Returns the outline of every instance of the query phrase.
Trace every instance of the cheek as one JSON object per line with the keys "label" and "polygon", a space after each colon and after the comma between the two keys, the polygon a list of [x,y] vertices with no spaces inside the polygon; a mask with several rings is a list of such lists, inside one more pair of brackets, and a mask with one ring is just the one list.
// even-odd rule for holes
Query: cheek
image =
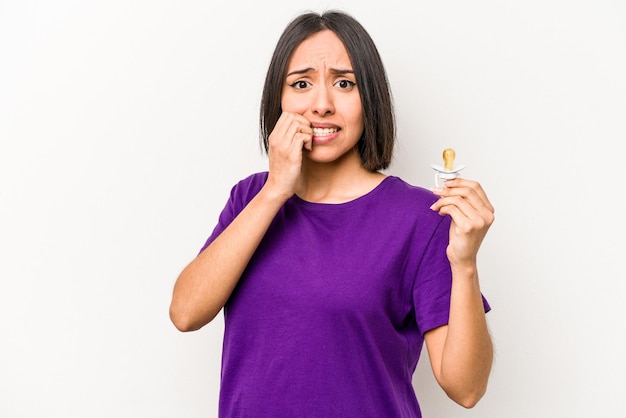
{"label": "cheek", "polygon": [[303,101],[298,99],[293,95],[287,94],[283,94],[281,100],[281,104],[282,110],[287,112],[302,113],[303,109]]}
{"label": "cheek", "polygon": [[358,141],[361,137],[364,131],[364,125],[362,115],[360,112],[356,117],[354,123],[356,127],[357,125],[356,132],[356,140]]}
{"label": "cheek", "polygon": [[363,118],[362,109],[360,101],[357,104],[356,102],[353,108],[352,106],[352,112],[351,119],[354,124],[360,127],[361,131],[363,128]]}

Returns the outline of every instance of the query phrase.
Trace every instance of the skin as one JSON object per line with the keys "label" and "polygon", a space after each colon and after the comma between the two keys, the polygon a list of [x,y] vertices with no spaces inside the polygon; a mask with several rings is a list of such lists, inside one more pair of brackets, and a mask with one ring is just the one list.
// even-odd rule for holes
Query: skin
{"label": "skin", "polygon": [[[371,191],[384,179],[385,175],[364,169],[355,147],[363,130],[361,102],[348,54],[339,38],[332,31],[323,31],[312,36],[299,45],[290,60],[282,95],[283,112],[269,138],[269,177],[263,188],[214,242],[183,269],[175,283],[169,316],[180,331],[191,331],[199,329],[212,320],[225,304],[276,214],[286,201],[295,194],[305,200],[321,203],[339,203],[352,200]],[[446,251],[452,267],[453,281],[449,324],[427,332],[425,338],[434,375],[441,386],[452,399],[466,407],[472,407],[485,393],[492,361],[492,346],[483,308],[476,265],[476,258],[479,247],[493,220],[493,209],[479,183],[464,179],[456,179],[446,183],[446,188],[433,190],[440,198],[430,209],[452,217],[449,247]]]}
{"label": "skin", "polygon": [[[336,203],[348,201],[367,193],[379,184],[385,176],[364,169],[355,147],[363,131],[362,111],[361,102],[351,63],[344,46],[332,31],[323,31],[307,39],[295,50],[288,66],[281,102],[283,113],[269,139],[270,145],[270,182],[276,181],[286,187],[284,194],[289,197],[295,193],[303,199],[315,202]],[[292,169],[291,175],[286,177],[272,176],[272,167],[276,173]],[[296,133],[291,142],[289,129],[295,129]],[[328,133],[319,132],[323,128],[337,131]],[[288,177],[291,181],[283,181]]]}
{"label": "skin", "polygon": [[433,372],[438,382],[451,399],[468,408],[473,407],[482,397],[486,390],[493,359],[493,348],[485,317],[477,269],[477,252],[490,226],[494,220],[494,209],[479,183],[465,179],[458,178],[446,181],[446,187],[432,189],[441,198],[430,207],[441,215],[450,215],[452,219],[447,255],[452,269],[452,286],[450,312],[448,325],[437,328],[426,333],[425,338]]}

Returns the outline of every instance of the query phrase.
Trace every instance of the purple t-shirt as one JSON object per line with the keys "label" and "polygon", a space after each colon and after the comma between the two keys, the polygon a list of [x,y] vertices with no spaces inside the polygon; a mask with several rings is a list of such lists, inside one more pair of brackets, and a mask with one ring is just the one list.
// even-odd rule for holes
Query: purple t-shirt
{"label": "purple t-shirt", "polygon": [[[449,235],[450,218],[429,210],[438,197],[429,191],[408,184],[397,177],[389,176],[371,192],[350,202],[335,204],[310,203],[294,196],[286,202],[276,216],[224,308],[225,327],[220,398],[220,417],[319,418],[342,417],[421,417],[412,383],[412,378],[423,344],[423,333],[448,322],[452,271],[445,253]],[[221,233],[259,191],[267,179],[267,173],[257,173],[239,182],[233,189],[216,227],[203,249]]]}

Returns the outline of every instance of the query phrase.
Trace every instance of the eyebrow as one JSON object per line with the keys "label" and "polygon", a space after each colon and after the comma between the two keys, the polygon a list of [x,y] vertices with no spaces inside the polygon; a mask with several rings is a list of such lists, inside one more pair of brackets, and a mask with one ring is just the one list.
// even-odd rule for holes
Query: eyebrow
{"label": "eyebrow", "polygon": [[[329,72],[336,75],[353,74],[355,72],[351,69],[340,69],[330,68]],[[315,72],[314,68],[309,67],[304,69],[298,70],[293,71],[287,74],[287,78],[293,75],[297,75],[306,74],[311,72]]]}

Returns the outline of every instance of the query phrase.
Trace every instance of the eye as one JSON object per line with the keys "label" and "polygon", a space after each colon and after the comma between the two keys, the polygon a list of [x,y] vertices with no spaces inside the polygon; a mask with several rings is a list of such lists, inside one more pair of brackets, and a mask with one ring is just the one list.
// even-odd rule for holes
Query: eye
{"label": "eye", "polygon": [[347,79],[342,79],[338,81],[337,81],[336,85],[341,89],[345,90],[349,90],[356,86],[356,83],[353,82]]}
{"label": "eye", "polygon": [[306,81],[302,80],[299,80],[293,83],[289,85],[296,89],[304,89],[308,87],[309,85],[310,84]]}

